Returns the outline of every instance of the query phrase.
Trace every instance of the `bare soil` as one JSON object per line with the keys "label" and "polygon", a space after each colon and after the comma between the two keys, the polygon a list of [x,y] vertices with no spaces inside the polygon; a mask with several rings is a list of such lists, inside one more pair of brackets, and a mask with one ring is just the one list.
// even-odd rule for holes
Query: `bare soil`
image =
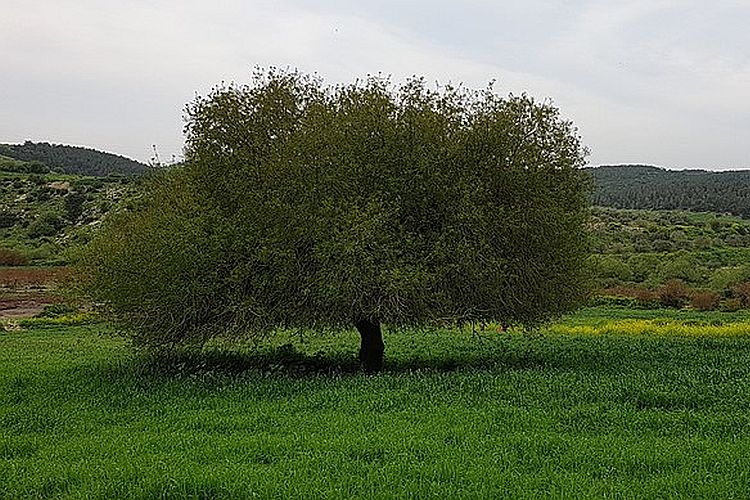
{"label": "bare soil", "polygon": [[0,320],[10,320],[31,317],[42,311],[46,305],[60,302],[59,298],[55,296],[54,291],[59,280],[65,277],[68,269],[62,268],[5,267],[0,267]]}

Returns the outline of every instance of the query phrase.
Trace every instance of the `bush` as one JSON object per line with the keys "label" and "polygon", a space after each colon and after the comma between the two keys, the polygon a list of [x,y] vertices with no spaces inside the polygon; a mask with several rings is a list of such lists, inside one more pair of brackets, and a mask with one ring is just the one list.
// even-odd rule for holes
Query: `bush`
{"label": "bush", "polygon": [[75,326],[96,323],[99,319],[93,312],[80,312],[72,314],[49,317],[40,317],[24,318],[18,321],[18,325],[25,328],[51,327],[64,326]]}
{"label": "bush", "polygon": [[746,281],[750,278],[750,266],[744,265],[731,267],[721,267],[715,270],[711,278],[709,286],[715,290],[730,290],[733,286]]}
{"label": "bush", "polygon": [[701,281],[701,262],[693,255],[682,252],[665,261],[660,268],[659,273],[662,279],[666,281],[671,280],[681,280],[695,283]]}
{"label": "bush", "polygon": [[79,312],[79,309],[77,307],[66,304],[51,304],[44,307],[42,311],[33,317],[40,318],[55,318],[61,316],[74,314]]}
{"label": "bush", "polygon": [[29,264],[29,260],[26,255],[16,250],[10,249],[0,249],[0,266],[25,266]]}
{"label": "bush", "polygon": [[717,309],[720,303],[720,297],[718,293],[712,291],[694,292],[691,302],[691,307],[697,310],[704,311],[712,311]]}
{"label": "bush", "polygon": [[604,283],[618,283],[630,281],[632,278],[632,273],[627,263],[620,257],[612,255],[594,256],[595,271],[597,278]]}
{"label": "bush", "polygon": [[721,303],[721,310],[725,312],[735,312],[743,309],[742,301],[735,298],[731,298],[726,300]]}
{"label": "bush", "polygon": [[84,194],[73,192],[64,197],[64,205],[67,219],[74,224],[79,219],[83,212],[83,206],[86,200],[86,196]]}
{"label": "bush", "polygon": [[692,296],[690,288],[682,281],[678,279],[673,279],[668,281],[658,290],[658,294],[661,305],[665,307],[680,308],[686,305]]}
{"label": "bush", "polygon": [[9,228],[19,223],[22,219],[20,215],[16,213],[5,210],[0,211],[0,228]]}
{"label": "bush", "polygon": [[738,300],[743,308],[747,308],[750,307],[750,281],[746,282],[740,283],[732,287],[732,298]]}
{"label": "bush", "polygon": [[660,307],[660,298],[658,292],[645,288],[639,288],[634,290],[634,298],[638,307],[646,309],[654,309]]}
{"label": "bush", "polygon": [[52,212],[48,212],[39,215],[29,226],[27,231],[30,238],[48,237],[55,236],[61,228],[65,226],[65,222],[62,217]]}
{"label": "bush", "polygon": [[631,307],[650,309],[660,308],[660,303],[659,296],[657,292],[644,287],[616,286],[617,287],[608,288],[601,291],[602,297],[613,297],[626,298]]}
{"label": "bush", "polygon": [[633,298],[629,297],[613,295],[598,295],[593,297],[589,304],[591,306],[620,307],[629,308],[633,308],[637,306],[636,302]]}

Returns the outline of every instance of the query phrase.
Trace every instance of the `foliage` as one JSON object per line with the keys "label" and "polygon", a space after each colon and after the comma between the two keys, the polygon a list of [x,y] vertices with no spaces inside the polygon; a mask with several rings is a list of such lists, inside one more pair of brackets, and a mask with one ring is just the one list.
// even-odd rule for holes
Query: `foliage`
{"label": "foliage", "polygon": [[678,279],[672,279],[665,283],[658,292],[662,306],[667,307],[681,307],[688,303],[690,296],[690,289],[686,286],[684,282]]}
{"label": "foliage", "polygon": [[0,173],[0,247],[24,256],[28,263],[35,265],[60,265],[66,262],[65,252],[69,247],[83,242],[111,209],[115,211],[127,206],[139,197],[138,186],[139,180],[134,178],[95,178],[56,174],[34,175]]}
{"label": "foliage", "polygon": [[658,319],[649,320],[645,319],[633,319],[629,320],[614,321],[601,325],[567,325],[563,323],[550,326],[547,331],[552,334],[561,335],[645,335],[710,337],[725,336],[750,336],[750,323],[744,322],[717,324],[710,322],[686,322]]}
{"label": "foliage", "polygon": [[701,170],[690,170],[672,171],[652,166],[638,165],[623,165],[621,166],[603,166],[587,169],[595,179],[595,188],[591,198],[594,205],[622,208],[658,210],[688,210],[692,211],[726,213],[750,218],[750,170],[716,172]]}
{"label": "foliage", "polygon": [[221,331],[247,330],[257,334],[278,327],[347,328],[361,319],[378,320],[393,327],[485,319],[531,324],[570,309],[584,298],[587,204],[587,178],[580,171],[585,153],[574,128],[551,105],[523,96],[498,97],[491,89],[475,91],[449,86],[430,91],[422,79],[412,79],[396,89],[386,80],[372,77],[354,84],[326,88],[318,79],[290,71],[258,72],[251,86],[218,88],[188,106],[186,164],[153,179],[141,210],[114,217],[80,259],[79,269],[90,294],[145,341],[170,342],[204,338]]}
{"label": "foliage", "polygon": [[65,223],[61,216],[52,212],[44,212],[46,213],[39,214],[31,224],[29,224],[28,231],[29,238],[38,238],[44,236],[54,236],[64,227]]}
{"label": "foliage", "polygon": [[611,254],[645,254],[659,252],[668,252],[683,255],[692,252],[701,252],[724,248],[745,248],[750,246],[750,221],[736,217],[710,213],[697,213],[666,211],[630,210],[596,207],[592,208],[592,219],[591,228],[594,235],[594,248],[598,253]]}
{"label": "foliage", "polygon": [[[26,162],[14,159],[6,156],[0,155],[0,171],[4,172],[8,172],[28,174],[40,174],[49,173],[50,170],[44,163],[36,161]],[[2,146],[0,146],[0,151],[2,150]]]}
{"label": "foliage", "polygon": [[76,307],[69,304],[59,303],[53,303],[45,306],[41,312],[35,315],[36,318],[53,318],[71,314],[78,313],[80,309]]}
{"label": "foliage", "polygon": [[[97,176],[106,176],[112,174],[140,174],[145,172],[146,165],[122,156],[82,147],[26,141],[22,144],[0,144],[0,170],[13,171],[29,173],[46,173],[51,169],[62,173]],[[19,167],[15,170],[11,169],[7,160],[3,163],[2,156],[28,165],[28,167]]]}
{"label": "foliage", "polygon": [[694,293],[691,299],[691,307],[697,310],[706,311],[710,311],[715,310],[719,307],[721,299],[720,295],[718,293],[710,291],[706,291],[702,292],[698,292]]}
{"label": "foliage", "polygon": [[722,299],[729,300],[733,295],[732,288],[739,284],[750,280],[750,239],[750,221],[720,214],[613,209],[597,207],[593,209],[590,227],[595,254],[591,257],[597,285],[609,294],[616,290],[625,297],[636,297],[635,292],[643,294],[659,291],[668,281],[678,279],[694,290],[710,291],[719,294]]}
{"label": "foliage", "polygon": [[24,266],[28,265],[29,261],[28,257],[22,253],[18,251],[4,248],[0,248],[0,266]]}
{"label": "foliage", "polygon": [[741,305],[746,308],[750,307],[750,280],[745,282],[736,284],[732,288],[731,293],[732,297],[740,301]]}
{"label": "foliage", "polygon": [[100,319],[92,312],[75,312],[75,313],[55,315],[53,316],[37,316],[29,318],[21,318],[17,323],[20,327],[25,328],[59,327],[66,326],[76,326],[95,323]]}

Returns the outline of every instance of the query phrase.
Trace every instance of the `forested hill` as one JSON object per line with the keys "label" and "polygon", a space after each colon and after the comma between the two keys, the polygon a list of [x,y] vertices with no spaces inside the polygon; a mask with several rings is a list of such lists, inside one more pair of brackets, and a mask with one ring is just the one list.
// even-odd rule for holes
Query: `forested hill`
{"label": "forested hill", "polygon": [[675,171],[652,166],[638,165],[624,165],[622,166],[601,166],[586,169],[593,175],[594,181],[593,204],[599,206],[635,209],[680,210],[726,213],[750,218],[750,171],[728,171],[716,172],[701,170],[691,170]]}
{"label": "forested hill", "polygon": [[43,163],[50,170],[70,174],[93,176],[106,176],[110,174],[123,174],[127,175],[143,173],[147,167],[143,164],[134,160],[115,154],[103,152],[88,148],[45,143],[46,142],[36,143],[28,141],[22,144],[0,144],[0,155],[9,158],[25,163],[38,166]]}

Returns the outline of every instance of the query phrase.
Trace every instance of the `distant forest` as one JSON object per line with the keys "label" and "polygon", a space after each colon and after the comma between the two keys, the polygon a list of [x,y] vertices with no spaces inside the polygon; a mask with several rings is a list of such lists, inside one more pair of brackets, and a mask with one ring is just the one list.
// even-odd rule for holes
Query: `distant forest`
{"label": "distant forest", "polygon": [[[685,170],[679,171],[645,165],[608,165],[585,168],[593,177],[592,205],[623,209],[668,210],[683,210],[697,212],[712,212],[750,218],[750,170],[728,171]],[[33,174],[54,172],[86,176],[131,175],[144,173],[148,167],[144,164],[117,154],[103,152],[89,148],[27,141],[22,144],[0,144],[0,171]]]}
{"label": "distant forest", "polygon": [[[119,155],[103,152],[88,148],[73,146],[50,144],[45,142],[37,143],[27,141],[22,144],[0,144],[0,156],[4,157],[5,170],[12,170],[29,173],[39,173],[40,167],[45,167],[50,171],[70,174],[90,176],[106,176],[112,174],[120,174],[129,175],[143,173],[148,166],[134,160]],[[15,160],[22,163],[13,166],[9,159]]]}
{"label": "distant forest", "polygon": [[585,169],[593,175],[594,181],[592,203],[597,206],[632,209],[681,210],[724,213],[749,218],[750,214],[750,171],[728,171],[716,172],[701,170],[691,170],[675,171],[652,166],[638,165],[623,165],[621,166],[603,166]]}

